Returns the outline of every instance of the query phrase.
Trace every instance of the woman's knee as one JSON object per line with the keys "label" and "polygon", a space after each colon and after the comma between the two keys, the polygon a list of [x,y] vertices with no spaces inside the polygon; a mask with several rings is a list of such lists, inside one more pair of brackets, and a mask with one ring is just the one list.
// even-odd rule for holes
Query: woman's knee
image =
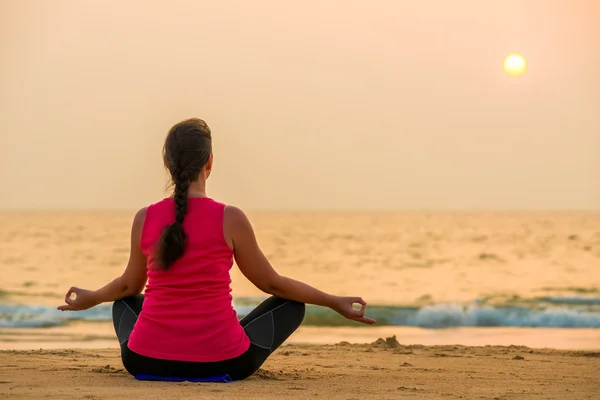
{"label": "woman's knee", "polygon": [[125,308],[126,310],[126,306],[123,300],[117,300],[113,302],[112,306],[112,310],[113,316],[117,314],[123,313],[122,312]]}
{"label": "woman's knee", "polygon": [[112,315],[115,332],[120,343],[127,341],[134,327],[138,317],[141,311],[144,298],[140,294],[139,296],[129,297],[118,300],[113,303],[112,310]]}
{"label": "woman's knee", "polygon": [[118,313],[122,313],[126,308],[133,312],[137,316],[140,312],[142,308],[145,296],[142,294],[138,294],[138,295],[126,297],[115,301],[112,306],[113,314]]}
{"label": "woman's knee", "polygon": [[293,316],[295,320],[300,325],[304,319],[306,311],[306,307],[305,303],[302,303],[294,301],[289,301],[286,305],[286,312]]}
{"label": "woman's knee", "polygon": [[287,312],[290,312],[302,318],[304,317],[306,305],[303,303],[275,296],[273,296],[266,300],[272,302],[271,306],[274,310],[280,307],[285,307]]}

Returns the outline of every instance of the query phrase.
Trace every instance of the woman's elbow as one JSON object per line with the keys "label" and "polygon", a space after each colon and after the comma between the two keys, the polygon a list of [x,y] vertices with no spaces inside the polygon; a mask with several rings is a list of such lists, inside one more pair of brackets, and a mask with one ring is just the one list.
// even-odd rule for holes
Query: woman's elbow
{"label": "woman's elbow", "polygon": [[137,287],[131,290],[129,296],[136,296],[142,293],[144,289],[144,286],[140,287]]}
{"label": "woman's elbow", "polygon": [[127,283],[124,285],[122,293],[123,297],[130,297],[135,296],[142,293],[143,289],[144,291],[145,284],[140,284],[136,282],[137,283]]}
{"label": "woman's elbow", "polygon": [[278,275],[271,276],[264,280],[260,288],[262,291],[271,295],[281,297],[284,293],[285,289],[283,283],[284,278],[277,274]]}

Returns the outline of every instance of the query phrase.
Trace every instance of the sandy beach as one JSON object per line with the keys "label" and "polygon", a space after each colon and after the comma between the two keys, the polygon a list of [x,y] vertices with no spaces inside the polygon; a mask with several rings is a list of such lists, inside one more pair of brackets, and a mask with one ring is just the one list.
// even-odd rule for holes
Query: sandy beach
{"label": "sandy beach", "polygon": [[484,346],[480,347],[401,345],[392,337],[367,344],[351,344],[343,342],[335,345],[287,345],[276,351],[257,374],[245,381],[227,384],[219,383],[155,383],[136,381],[122,369],[118,349],[42,350],[9,350],[0,352],[0,397],[11,399],[130,399],[134,398],[157,399],[299,399],[318,398],[355,400],[362,399],[397,399],[408,398],[431,399],[597,399],[600,392],[600,353],[585,351],[565,351],[514,346]]}

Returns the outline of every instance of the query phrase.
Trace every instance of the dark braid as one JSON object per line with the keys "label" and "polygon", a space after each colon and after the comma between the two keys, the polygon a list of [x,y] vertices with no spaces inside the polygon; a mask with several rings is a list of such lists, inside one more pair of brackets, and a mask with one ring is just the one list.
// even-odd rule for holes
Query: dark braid
{"label": "dark braid", "polygon": [[187,237],[183,227],[183,223],[188,209],[188,193],[191,182],[197,179],[212,153],[210,130],[204,121],[197,119],[191,119],[179,123],[171,129],[166,139],[163,154],[165,165],[170,172],[174,185],[174,191],[173,198],[175,206],[175,222],[164,229],[157,247],[155,257],[159,268],[167,269],[184,255]]}
{"label": "dark braid", "polygon": [[176,223],[182,224],[186,213],[187,213],[188,201],[188,190],[190,185],[189,174],[185,170],[178,173],[175,179],[174,202],[175,203]]}

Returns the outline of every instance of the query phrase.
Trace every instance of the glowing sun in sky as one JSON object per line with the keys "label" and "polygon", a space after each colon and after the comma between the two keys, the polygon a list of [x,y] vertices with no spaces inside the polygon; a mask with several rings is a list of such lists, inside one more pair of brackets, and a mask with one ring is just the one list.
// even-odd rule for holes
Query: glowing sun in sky
{"label": "glowing sun in sky", "polygon": [[517,76],[523,74],[527,68],[527,63],[525,59],[522,55],[518,54],[510,54],[504,61],[504,71],[510,75]]}

